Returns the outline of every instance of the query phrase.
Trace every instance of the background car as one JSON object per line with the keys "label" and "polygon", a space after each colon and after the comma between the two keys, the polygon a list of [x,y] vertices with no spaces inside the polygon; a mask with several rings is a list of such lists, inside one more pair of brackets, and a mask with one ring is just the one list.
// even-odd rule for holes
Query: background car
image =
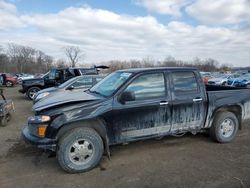
{"label": "background car", "polygon": [[106,69],[110,68],[107,66],[101,65],[99,66],[95,66],[91,68],[79,68],[73,67],[75,68],[70,67],[60,68],[53,68],[48,72],[41,77],[30,79],[26,79],[22,81],[22,87],[23,88],[19,89],[19,93],[26,94],[29,99],[33,100],[36,93],[44,89],[57,86],[71,79],[72,78],[83,75],[99,75],[100,68],[101,69]]}
{"label": "background car", "polygon": [[27,79],[31,79],[34,78],[34,75],[28,74],[23,74],[19,75],[18,79],[18,83],[21,84],[22,84],[22,81]]}
{"label": "background car", "polygon": [[7,73],[2,73],[0,74],[1,80],[1,85],[3,85],[7,87],[12,87],[17,84],[17,77]]}
{"label": "background car", "polygon": [[68,90],[75,90],[82,89],[86,90],[86,89],[90,88],[105,77],[105,75],[85,75],[81,76],[75,77],[71,79],[56,87],[53,87],[45,89],[40,91],[35,95],[33,100],[34,102],[35,103],[43,98],[48,97],[50,94],[58,92],[62,92]]}
{"label": "background car", "polygon": [[222,76],[216,77],[208,80],[208,84],[211,85],[227,85],[228,80],[239,77],[239,75],[224,75]]}
{"label": "background car", "polygon": [[239,87],[243,87],[250,88],[250,75],[246,75],[246,76],[234,79],[230,79],[227,81],[227,85],[232,86]]}
{"label": "background car", "polygon": [[206,86],[208,84],[208,80],[213,78],[212,74],[209,72],[200,72],[201,75],[204,83]]}

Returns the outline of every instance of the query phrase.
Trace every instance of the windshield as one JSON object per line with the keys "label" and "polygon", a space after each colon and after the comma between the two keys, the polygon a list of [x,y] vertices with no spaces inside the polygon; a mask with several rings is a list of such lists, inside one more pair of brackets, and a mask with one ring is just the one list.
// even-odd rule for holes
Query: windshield
{"label": "windshield", "polygon": [[116,72],[112,73],[99,82],[88,91],[95,93],[99,93],[99,94],[107,97],[110,96],[130,77],[132,73],[124,72]]}
{"label": "windshield", "polygon": [[67,87],[68,85],[72,83],[80,77],[76,77],[74,78],[73,78],[63,83],[58,86],[60,89]]}
{"label": "windshield", "polygon": [[48,72],[41,77],[44,78],[49,75],[50,72]]}

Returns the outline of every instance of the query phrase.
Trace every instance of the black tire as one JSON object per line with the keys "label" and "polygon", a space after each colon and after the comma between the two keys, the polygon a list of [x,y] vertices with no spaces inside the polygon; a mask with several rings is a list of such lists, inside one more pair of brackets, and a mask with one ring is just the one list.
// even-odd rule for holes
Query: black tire
{"label": "black tire", "polygon": [[7,112],[6,117],[7,122],[9,122],[10,121],[12,117],[10,113],[8,113]]}
{"label": "black tire", "polygon": [[[213,124],[209,131],[212,139],[220,143],[228,143],[232,141],[235,137],[238,131],[239,126],[239,122],[235,114],[230,112],[219,112],[216,116],[213,122]],[[225,124],[229,124],[229,128],[227,128]]]}
{"label": "black tire", "polygon": [[7,86],[5,87],[13,87],[14,85],[15,84],[11,81],[6,81],[5,85]]}
{"label": "black tire", "polygon": [[[95,167],[99,162],[100,161],[103,154],[104,147],[103,146],[103,142],[99,134],[94,130],[90,128],[85,127],[83,128],[78,128],[74,129],[62,136],[59,140],[57,151],[57,158],[59,163],[63,170],[70,173],[75,173],[84,172],[89,170]],[[74,159],[70,158],[70,154],[74,153],[75,152],[80,152],[79,150],[77,151],[74,146],[77,142],[79,148],[79,143],[81,147],[82,146],[86,143],[85,142],[89,143],[88,147],[86,147],[89,152],[89,146],[93,153],[88,156],[90,157],[86,163],[82,164],[76,164],[78,159],[78,163],[79,163],[81,157],[75,157]],[[83,157],[86,161],[85,157],[89,154],[82,154],[79,155],[87,155]],[[83,152],[87,152],[85,151],[80,151]]]}
{"label": "black tire", "polygon": [[7,125],[7,120],[6,116],[2,117],[0,119],[0,126],[4,127],[5,126]]}
{"label": "black tire", "polygon": [[39,92],[41,89],[38,87],[31,87],[31,89],[30,87],[26,93],[27,97],[31,100],[33,100],[33,99],[35,95],[35,93]]}

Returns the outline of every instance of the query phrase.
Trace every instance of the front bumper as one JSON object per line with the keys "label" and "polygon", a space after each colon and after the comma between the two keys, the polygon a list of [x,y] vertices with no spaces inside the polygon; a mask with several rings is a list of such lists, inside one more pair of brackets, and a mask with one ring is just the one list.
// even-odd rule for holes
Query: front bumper
{"label": "front bumper", "polygon": [[29,143],[38,147],[39,148],[46,150],[56,151],[57,140],[55,139],[46,138],[45,136],[45,138],[41,138],[31,135],[28,129],[28,126],[25,126],[22,131],[22,136],[25,141]]}

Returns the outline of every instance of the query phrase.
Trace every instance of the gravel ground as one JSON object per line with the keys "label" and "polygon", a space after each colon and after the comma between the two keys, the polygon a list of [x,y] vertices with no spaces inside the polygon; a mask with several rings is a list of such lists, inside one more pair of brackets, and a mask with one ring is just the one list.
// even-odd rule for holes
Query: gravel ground
{"label": "gravel ground", "polygon": [[18,87],[5,89],[6,97],[14,100],[16,110],[12,113],[13,117],[6,127],[0,127],[0,187],[21,187],[25,188],[34,187],[61,187],[125,187],[175,187],[184,188],[186,187],[197,188],[203,187],[250,188],[250,123],[245,123],[242,131],[241,129],[233,143],[227,144],[221,144],[215,143],[205,134],[191,135],[187,135],[181,138],[167,137],[160,140],[150,140],[137,142],[122,146],[115,146],[111,148],[112,157],[110,161],[104,156],[100,165],[94,169],[88,172],[79,174],[68,174],[61,169],[57,162],[56,157],[51,156],[23,142],[20,136],[21,130],[27,119],[32,114],[31,110],[32,104],[26,97],[18,92]]}

